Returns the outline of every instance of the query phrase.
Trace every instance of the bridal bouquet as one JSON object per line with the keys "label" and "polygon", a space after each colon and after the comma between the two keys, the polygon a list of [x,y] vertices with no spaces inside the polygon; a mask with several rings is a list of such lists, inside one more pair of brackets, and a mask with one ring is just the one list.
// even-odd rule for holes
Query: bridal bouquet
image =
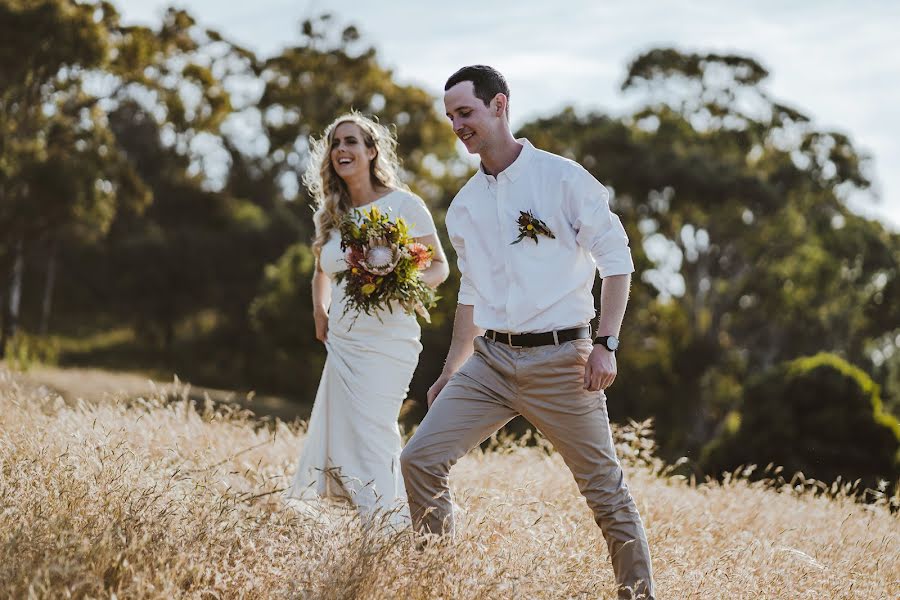
{"label": "bridal bouquet", "polygon": [[374,205],[369,211],[349,211],[340,224],[341,245],[348,268],[337,273],[335,277],[338,282],[345,282],[346,299],[344,313],[351,309],[371,315],[384,308],[393,313],[392,305],[395,301],[409,314],[417,313],[430,323],[430,316],[427,309],[433,307],[437,298],[433,289],[422,280],[418,273],[430,266],[433,256],[433,248],[414,241],[409,235],[408,226],[402,218],[392,221]]}

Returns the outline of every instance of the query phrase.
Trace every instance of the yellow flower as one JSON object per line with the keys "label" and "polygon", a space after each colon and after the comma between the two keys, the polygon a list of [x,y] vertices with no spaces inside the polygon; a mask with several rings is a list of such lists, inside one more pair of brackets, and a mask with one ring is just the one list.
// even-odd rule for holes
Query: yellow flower
{"label": "yellow flower", "polygon": [[371,295],[375,290],[377,286],[374,284],[369,283],[371,284],[366,284],[361,287],[361,290],[364,295]]}
{"label": "yellow flower", "polygon": [[354,267],[351,271],[352,271],[353,274],[357,274],[359,273],[359,269]]}

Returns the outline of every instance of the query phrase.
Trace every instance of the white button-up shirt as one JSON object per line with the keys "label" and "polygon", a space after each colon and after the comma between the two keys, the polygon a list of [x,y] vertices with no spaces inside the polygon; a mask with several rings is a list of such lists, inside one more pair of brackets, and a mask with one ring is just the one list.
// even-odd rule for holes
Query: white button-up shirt
{"label": "white button-up shirt", "polygon": [[[495,178],[479,170],[457,194],[447,213],[446,224],[451,242],[457,253],[461,279],[458,303],[474,306],[474,323],[481,328],[514,333],[545,332],[588,324],[595,314],[592,290],[596,268],[601,277],[632,273],[634,269],[626,233],[619,219],[609,208],[609,192],[577,162],[534,148],[526,139],[520,139],[523,148],[518,158]],[[538,234],[538,243],[527,237],[517,244],[511,244],[519,235],[519,211],[529,211],[548,226],[555,239]]]}

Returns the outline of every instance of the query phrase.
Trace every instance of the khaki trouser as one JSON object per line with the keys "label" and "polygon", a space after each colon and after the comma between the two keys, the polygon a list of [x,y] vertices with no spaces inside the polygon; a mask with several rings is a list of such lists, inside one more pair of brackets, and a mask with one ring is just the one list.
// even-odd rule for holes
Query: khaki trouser
{"label": "khaki trouser", "polygon": [[621,597],[629,598],[626,587],[652,596],[652,572],[650,554],[642,522],[627,486],[612,441],[604,393],[586,391],[583,387],[584,366],[594,345],[587,339],[531,348],[515,348],[479,336],[475,341],[475,353],[451,379],[435,401],[414,435],[401,454],[401,464],[413,521],[419,532],[452,533],[454,527],[448,477],[451,466],[468,451],[482,442],[518,414],[524,416],[554,445],[571,471],[606,540]]}

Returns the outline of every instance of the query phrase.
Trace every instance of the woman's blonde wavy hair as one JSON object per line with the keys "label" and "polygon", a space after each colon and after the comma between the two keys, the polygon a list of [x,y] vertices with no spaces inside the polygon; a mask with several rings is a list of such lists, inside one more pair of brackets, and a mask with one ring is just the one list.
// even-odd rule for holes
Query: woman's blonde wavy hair
{"label": "woman's blonde wavy hair", "polygon": [[408,189],[399,179],[400,162],[396,153],[397,140],[391,130],[373,119],[356,112],[351,112],[336,118],[325,130],[321,138],[310,140],[310,159],[302,181],[313,198],[315,234],[312,246],[314,254],[318,258],[333,229],[338,228],[342,218],[352,207],[349,191],[345,183],[336,172],[332,164],[330,154],[335,130],[340,125],[347,122],[356,124],[363,133],[363,142],[367,148],[375,148],[376,154],[370,164],[370,177],[375,188]]}

